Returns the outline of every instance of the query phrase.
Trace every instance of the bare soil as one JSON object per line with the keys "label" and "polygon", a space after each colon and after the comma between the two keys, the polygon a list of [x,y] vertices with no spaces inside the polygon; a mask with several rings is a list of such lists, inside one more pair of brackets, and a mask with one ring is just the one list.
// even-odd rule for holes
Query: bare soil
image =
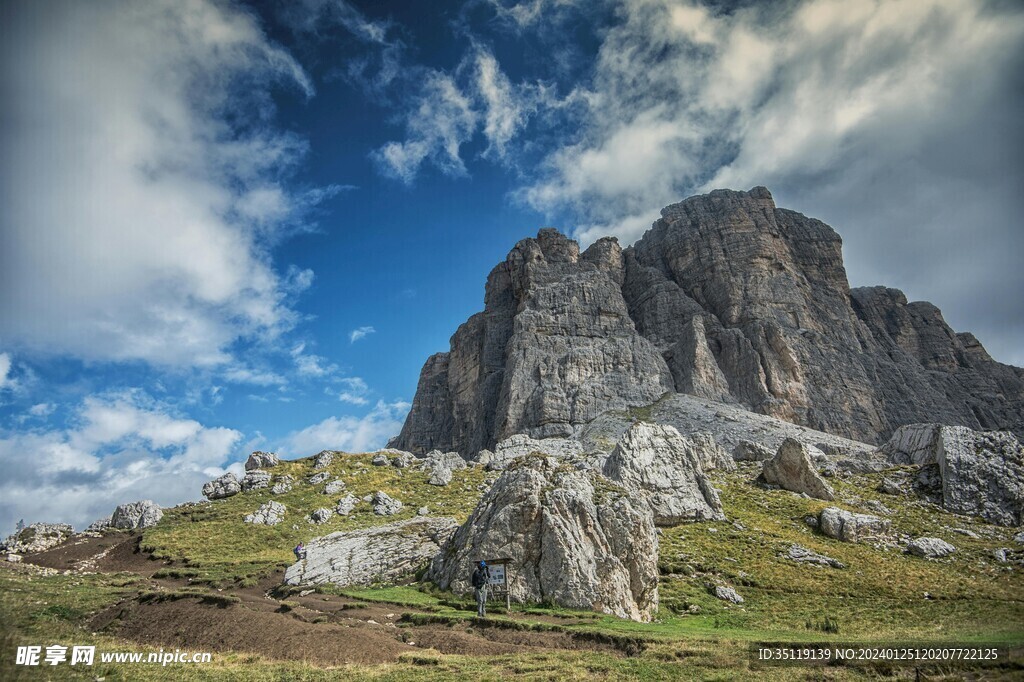
{"label": "bare soil", "polygon": [[[25,557],[24,562],[60,570],[134,573],[146,579],[138,596],[129,597],[93,617],[88,627],[142,643],[166,648],[253,653],[275,660],[300,660],[323,665],[387,663],[410,651],[432,649],[440,653],[484,656],[528,652],[587,649],[622,655],[635,653],[623,645],[568,632],[516,630],[490,623],[475,622],[414,624],[401,620],[404,613],[424,613],[419,609],[383,603],[364,603],[342,596],[313,593],[277,599],[271,593],[283,580],[283,571],[273,572],[253,587],[217,590],[191,585],[187,580],[168,578],[153,579],[154,572],[169,563],[156,560],[140,550],[140,535],[130,533],[113,533],[97,537],[75,537],[52,549]],[[529,620],[568,623],[573,621],[531,615]]]}

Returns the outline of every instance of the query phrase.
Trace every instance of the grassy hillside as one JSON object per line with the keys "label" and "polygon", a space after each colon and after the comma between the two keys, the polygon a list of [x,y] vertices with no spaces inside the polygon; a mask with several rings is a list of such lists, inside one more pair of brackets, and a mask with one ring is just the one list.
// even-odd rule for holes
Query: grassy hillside
{"label": "grassy hillside", "polygon": [[[292,491],[276,496],[268,489],[244,492],[230,498],[167,510],[161,523],[144,533],[143,548],[157,557],[175,561],[173,570],[196,580],[210,582],[222,587],[235,583],[250,584],[269,571],[294,562],[292,551],[296,544],[337,531],[351,530],[414,517],[420,507],[426,506],[432,515],[455,517],[460,523],[466,519],[481,495],[486,473],[478,467],[453,472],[452,482],[447,487],[431,486],[425,472],[371,465],[372,455],[341,453],[325,471],[330,474],[328,481],[342,479],[347,487],[342,492],[329,495],[323,493],[326,483],[311,485],[305,481],[315,472],[311,458],[283,463],[271,469],[275,481],[286,474],[294,478]],[[334,510],[339,499],[350,493],[360,498],[379,490],[403,502],[403,509],[391,517],[376,516],[367,502],[360,502],[349,516],[335,516],[321,526],[308,523],[307,518],[312,511],[325,507]],[[284,521],[276,526],[247,525],[242,519],[268,500],[280,501],[287,509]]]}
{"label": "grassy hillside", "polygon": [[[515,605],[509,614],[498,609],[485,624],[475,621],[469,600],[422,585],[339,588],[324,585],[311,594],[290,587],[271,591],[280,576],[266,578],[292,561],[291,548],[301,539],[413,517],[420,506],[463,521],[473,509],[487,480],[496,476],[475,468],[456,472],[449,487],[429,486],[426,472],[371,466],[372,455],[338,455],[328,472],[346,482],[347,491],[328,496],[305,480],[313,473],[311,459],[285,463],[271,471],[294,478],[293,490],[279,496],[262,489],[226,499],[168,510],[160,524],[144,533],[141,548],[169,561],[150,580],[129,573],[34,576],[9,570],[0,572],[0,617],[5,627],[1,669],[15,644],[46,637],[125,648],[127,635],[135,649],[151,647],[150,640],[132,631],[178,602],[229,619],[265,617],[269,609],[280,623],[329,628],[328,641],[342,631],[358,638],[364,624],[388,622],[412,650],[385,663],[332,665],[225,651],[212,666],[175,670],[181,679],[347,679],[681,679],[734,679],[739,675],[778,679],[913,679],[913,669],[892,667],[858,668],[761,667],[750,658],[751,643],[768,641],[907,642],[1005,642],[1019,648],[1024,642],[1024,580],[1020,564],[997,564],[991,550],[1014,545],[1011,531],[947,513],[913,499],[874,492],[880,475],[834,480],[839,506],[863,513],[866,500],[877,500],[891,509],[895,533],[938,536],[958,547],[956,555],[933,562],[904,554],[900,548],[847,544],[823,536],[803,522],[827,503],[753,485],[758,466],[747,464],[734,473],[713,473],[729,521],[664,528],[660,540],[661,608],[654,623],[643,624],[543,605]],[[317,507],[332,507],[348,491],[360,498],[379,489],[406,503],[397,517],[376,517],[364,501],[349,517],[337,517],[320,527],[307,523],[306,516]],[[274,528],[244,524],[243,517],[271,498],[287,506],[285,522]],[[845,569],[801,565],[781,556],[795,543],[842,561]],[[138,608],[151,609],[121,630],[97,624],[98,613]],[[164,679],[152,670],[110,667],[90,673],[112,679]],[[732,585],[747,600],[740,606],[711,597],[708,584]],[[950,665],[927,668],[928,679],[964,679],[961,667]],[[988,673],[995,679],[1014,679],[1024,674],[1020,663],[1006,662]],[[542,649],[522,648],[531,641]]]}

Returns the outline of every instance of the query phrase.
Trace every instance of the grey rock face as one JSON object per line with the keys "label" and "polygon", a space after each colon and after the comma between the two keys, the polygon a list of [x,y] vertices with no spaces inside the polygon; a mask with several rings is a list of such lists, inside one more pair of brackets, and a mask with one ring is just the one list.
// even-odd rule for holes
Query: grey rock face
{"label": "grey rock face", "polygon": [[382,491],[376,491],[371,497],[370,502],[375,514],[383,516],[389,516],[398,513],[404,506],[402,502],[391,497]]}
{"label": "grey rock face", "polygon": [[442,452],[435,450],[428,453],[420,463],[420,469],[429,470],[441,466],[445,467],[453,471],[460,470],[467,468],[466,460],[460,456],[458,452]]}
{"label": "grey rock face", "polygon": [[111,527],[112,518],[112,514],[95,521],[86,528],[85,532],[99,532]]}
{"label": "grey rock face", "polygon": [[335,512],[342,516],[347,516],[355,507],[360,500],[350,493],[338,502]]}
{"label": "grey rock face", "polygon": [[744,598],[736,592],[735,588],[718,585],[713,588],[712,593],[716,598],[736,604],[744,603]]}
{"label": "grey rock face", "polygon": [[818,519],[818,527],[825,535],[841,541],[854,543],[865,542],[876,539],[888,532],[891,526],[891,521],[876,516],[864,514],[858,514],[834,507],[828,507],[821,512]]}
{"label": "grey rock face", "polygon": [[324,489],[324,494],[331,495],[338,493],[345,489],[346,485],[344,481],[340,479],[336,479],[328,483],[327,484]]}
{"label": "grey rock face", "polygon": [[716,470],[731,471],[737,468],[734,460],[716,441],[712,433],[699,432],[688,435],[700,456],[701,465],[704,471]]}
{"label": "grey rock face", "polygon": [[66,524],[33,523],[23,528],[19,531],[7,537],[3,545],[3,551],[17,555],[44,551],[57,545],[70,537],[73,532],[72,525]]}
{"label": "grey rock face", "polygon": [[311,476],[307,479],[308,483],[312,485],[317,485],[326,481],[330,478],[330,472],[322,471]]}
{"label": "grey rock face", "polygon": [[977,432],[965,427],[953,427],[936,424],[914,424],[900,427],[880,450],[897,464],[916,464],[922,467],[918,480],[924,488],[940,488],[935,491],[945,509],[955,513],[977,515],[992,523],[1007,526],[1019,526],[1024,520],[1024,449],[1013,434],[1008,432]]}
{"label": "grey rock face", "polygon": [[379,453],[373,457],[370,463],[375,466],[387,466],[391,463],[387,455],[383,453]]}
{"label": "grey rock face", "polygon": [[834,491],[817,473],[812,464],[812,448],[793,439],[785,439],[773,459],[763,462],[762,476],[766,482],[794,492],[806,494],[817,499],[829,501],[834,500]]}
{"label": "grey rock face", "polygon": [[134,529],[151,527],[161,520],[163,516],[163,510],[151,500],[143,500],[135,502],[119,505],[111,515],[111,526],[120,529]]}
{"label": "grey rock face", "polygon": [[271,493],[276,495],[288,492],[292,489],[293,479],[290,475],[284,475],[277,479],[271,489]]}
{"label": "grey rock face", "polygon": [[268,501],[260,506],[254,513],[245,516],[244,522],[259,525],[276,525],[282,522],[286,512],[286,508],[283,504],[273,501]]}
{"label": "grey rock face", "polygon": [[384,453],[391,455],[391,465],[396,468],[403,469],[412,466],[416,461],[416,457],[411,453],[403,451],[391,450],[385,450]]}
{"label": "grey rock face", "polygon": [[319,508],[312,512],[309,517],[309,522],[317,525],[322,524],[330,520],[334,513],[334,511],[328,508]]}
{"label": "grey rock face", "polygon": [[267,452],[255,451],[248,458],[244,466],[246,471],[258,469],[265,469],[274,467],[280,465],[280,460],[276,454]]}
{"label": "grey rock face", "polygon": [[733,457],[735,461],[766,461],[774,457],[775,453],[769,448],[762,444],[745,440],[741,440],[736,446],[733,451]]}
{"label": "grey rock face", "polygon": [[689,521],[724,520],[721,502],[706,476],[701,465],[704,455],[694,442],[684,438],[672,427],[637,422],[624,434],[604,465],[604,475],[623,486],[637,497],[647,501],[653,513],[654,522],[658,525],[672,525]]}
{"label": "grey rock face", "polygon": [[268,488],[271,480],[271,473],[260,470],[247,471],[240,484],[242,491],[247,491]]}
{"label": "grey rock face", "polygon": [[287,568],[284,582],[289,585],[332,583],[341,586],[369,584],[375,582],[395,582],[409,577],[437,554],[440,547],[458,526],[453,518],[418,518],[355,531],[338,532],[310,541],[306,547],[306,558]]}
{"label": "grey rock face", "polygon": [[466,523],[462,525],[432,561],[427,577],[442,588],[465,594],[470,591],[469,580],[474,563],[482,559],[512,557],[515,561],[509,584],[511,600],[518,602],[550,601],[570,608],[593,609],[635,620],[649,620],[658,603],[657,540],[653,519],[645,505],[638,506],[597,473],[574,470],[550,458],[529,457],[514,461],[485,494]]}
{"label": "grey rock face", "polygon": [[614,239],[601,239],[580,255],[578,245],[552,229],[544,229],[533,239],[522,239],[488,277],[484,311],[470,318],[452,337],[451,351],[430,357],[423,369],[413,406],[399,437],[391,445],[419,453],[433,449],[456,450],[468,456],[520,432],[535,438],[572,435],[577,426],[588,422],[605,409],[648,404],[675,387],[662,355],[637,332],[620,288],[625,274],[622,252]]}
{"label": "grey rock face", "polygon": [[446,486],[450,484],[452,479],[452,472],[447,466],[440,464],[432,470],[428,483],[431,485],[440,486]]}
{"label": "grey rock face", "polygon": [[238,480],[233,473],[229,472],[214,480],[203,485],[202,494],[210,500],[220,499],[232,496],[241,492],[241,487]]}
{"label": "grey rock face", "polygon": [[334,458],[334,452],[325,450],[320,452],[314,457],[313,468],[317,470],[326,468],[326,467],[330,466]]}
{"label": "grey rock face", "polygon": [[553,438],[536,439],[524,434],[515,434],[496,444],[493,453],[489,453],[488,462],[507,464],[517,458],[527,456],[534,453],[538,453],[559,458],[570,458],[582,454],[582,445],[578,439],[551,437]]}
{"label": "grey rock face", "polygon": [[944,557],[955,552],[956,548],[949,543],[939,538],[925,537],[921,537],[910,541],[907,547],[907,552],[914,555],[925,558],[939,558]]}
{"label": "grey rock face", "polygon": [[649,232],[624,252],[613,239],[601,239],[580,255],[578,245],[550,229],[519,243],[488,277],[483,311],[469,318],[452,337],[451,351],[430,357],[422,370],[413,407],[395,444],[419,454],[438,447],[471,455],[517,432],[535,437],[568,436],[606,410],[649,404],[668,391],[741,405],[747,409],[865,442],[877,443],[902,424],[934,420],[979,429],[1006,428],[1024,436],[1024,370],[994,362],[971,334],[954,334],[934,305],[908,302],[900,292],[882,287],[850,289],[842,259],[840,238],[828,225],[776,206],[769,192],[760,186],[748,192],[719,190],[666,207]]}
{"label": "grey rock face", "polygon": [[845,564],[828,556],[820,554],[799,545],[793,544],[785,555],[780,555],[795,562],[826,566],[839,569],[845,568]]}

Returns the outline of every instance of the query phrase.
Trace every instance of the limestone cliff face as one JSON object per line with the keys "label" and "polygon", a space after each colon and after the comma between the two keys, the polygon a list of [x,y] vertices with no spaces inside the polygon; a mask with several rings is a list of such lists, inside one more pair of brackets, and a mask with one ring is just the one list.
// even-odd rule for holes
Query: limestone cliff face
{"label": "limestone cliff face", "polygon": [[840,236],[824,223],[776,206],[766,188],[744,192],[720,190],[663,208],[661,217],[635,245],[623,251],[614,239],[601,239],[580,255],[578,245],[552,229],[520,242],[488,277],[484,311],[470,318],[452,337],[450,352],[433,355],[424,366],[412,409],[395,446],[412,451],[455,450],[467,456],[517,432],[539,437],[569,435],[605,410],[650,403],[669,390],[738,404],[751,410],[865,442],[880,443],[901,424],[929,421],[1024,433],[1024,370],[994,362],[971,334],[955,334],[930,303],[908,303],[899,291],[879,287],[850,290],[843,265]]}

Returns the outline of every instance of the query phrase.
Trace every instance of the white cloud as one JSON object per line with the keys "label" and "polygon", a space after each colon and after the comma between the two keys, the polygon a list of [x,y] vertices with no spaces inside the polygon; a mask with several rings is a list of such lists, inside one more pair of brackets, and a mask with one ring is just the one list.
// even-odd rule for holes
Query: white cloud
{"label": "white cloud", "polygon": [[12,364],[10,356],[8,353],[0,353],[0,390],[11,387],[14,383],[13,380],[10,376],[10,372]]}
{"label": "white cloud", "polygon": [[426,73],[422,87],[405,116],[406,140],[402,142],[389,142],[371,155],[382,173],[408,184],[412,182],[424,161],[429,160],[447,175],[464,176],[467,171],[460,155],[460,147],[471,138],[476,127],[478,115],[469,96],[463,92],[450,75],[435,71]]}
{"label": "white cloud", "polygon": [[165,0],[145,3],[18,2],[5,16],[5,58],[0,66],[0,112],[7,123],[0,132],[3,213],[0,217],[0,268],[5,295],[0,299],[0,336],[5,343],[43,353],[65,353],[89,360],[142,360],[165,365],[208,366],[228,362],[231,344],[240,337],[270,338],[294,324],[297,316],[287,303],[287,284],[274,270],[267,252],[309,205],[340,188],[297,195],[282,182],[307,150],[304,140],[273,127],[269,87],[283,83],[311,96],[312,84],[296,61],[266,38],[253,15],[228,4],[202,0],[185,3]]}
{"label": "white cloud", "polygon": [[516,91],[492,54],[484,49],[478,47],[475,59],[475,86],[478,99],[482,102],[483,114],[483,132],[489,144],[484,154],[503,160],[506,156],[509,143],[525,124],[533,104]]}
{"label": "white cloud", "polygon": [[368,335],[376,332],[375,328],[371,326],[362,326],[349,332],[350,343],[353,343],[368,336]]}
{"label": "white cloud", "polygon": [[222,373],[223,378],[234,383],[249,384],[260,386],[285,386],[287,382],[284,377],[277,373],[269,370],[256,369],[242,365],[236,365],[228,368]]}
{"label": "white cloud", "polygon": [[16,520],[67,522],[79,527],[111,512],[117,504],[147,498],[165,506],[200,497],[201,484],[224,471],[225,462],[243,436],[236,430],[220,427],[207,427],[194,420],[174,415],[170,408],[139,391],[88,397],[76,410],[76,419],[68,429],[0,432],[0,463],[6,474],[0,482],[0,528],[13,525]]}
{"label": "white cloud", "polygon": [[369,387],[363,379],[359,377],[349,377],[339,380],[346,388],[337,394],[340,401],[356,405],[364,405],[368,403],[366,395],[369,391]]}
{"label": "white cloud", "polygon": [[40,403],[31,406],[27,411],[29,415],[36,417],[46,417],[53,413],[55,409],[55,405],[51,403]]}
{"label": "white cloud", "polygon": [[336,372],[338,368],[335,364],[330,364],[326,359],[321,356],[304,352],[305,346],[303,342],[293,347],[291,351],[291,355],[294,361],[298,372],[301,376],[318,378],[328,376]]}
{"label": "white cloud", "polygon": [[390,403],[379,401],[368,414],[361,418],[351,416],[331,417],[288,436],[281,450],[295,457],[308,456],[325,449],[330,449],[351,452],[361,452],[370,451],[384,447],[388,439],[400,431],[404,418],[410,407],[409,403],[402,401]]}

